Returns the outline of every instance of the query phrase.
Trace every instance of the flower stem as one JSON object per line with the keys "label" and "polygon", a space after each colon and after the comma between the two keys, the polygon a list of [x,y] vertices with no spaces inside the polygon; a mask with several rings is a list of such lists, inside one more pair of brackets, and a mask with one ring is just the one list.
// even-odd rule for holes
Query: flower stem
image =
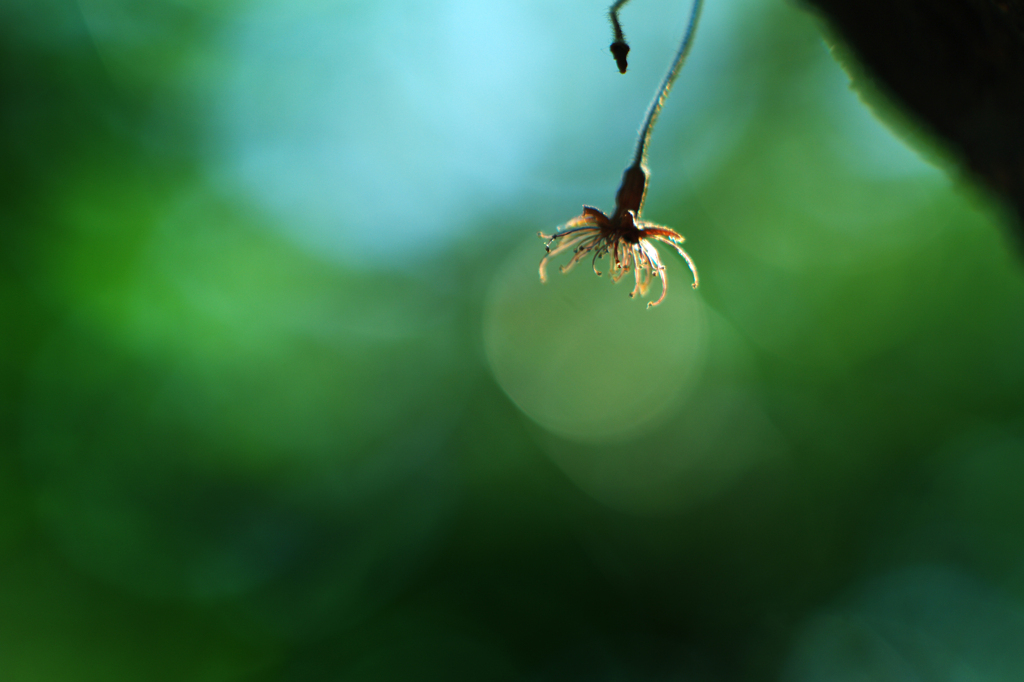
{"label": "flower stem", "polygon": [[627,56],[630,49],[625,39],[618,17],[618,10],[630,0],[617,0],[609,10],[609,16],[613,26],[614,38],[610,48],[619,69],[620,73],[625,74],[627,70]]}
{"label": "flower stem", "polygon": [[[689,21],[678,50],[669,69],[658,88],[645,116],[640,132],[631,168],[646,169],[646,160],[648,143],[655,123],[666,98],[690,50],[702,8],[703,0],[694,0]],[[617,0],[611,7],[609,11],[615,35],[615,41],[612,46],[612,51],[619,65],[620,71],[625,72],[625,53],[629,51],[617,16],[619,9],[630,0]],[[622,46],[617,52],[617,44]]]}

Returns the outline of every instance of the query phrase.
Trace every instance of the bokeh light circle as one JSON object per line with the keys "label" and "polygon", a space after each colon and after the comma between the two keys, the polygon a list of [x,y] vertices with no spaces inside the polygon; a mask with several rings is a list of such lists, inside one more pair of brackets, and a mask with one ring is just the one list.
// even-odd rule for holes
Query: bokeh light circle
{"label": "bokeh light circle", "polygon": [[[538,264],[544,253],[543,244],[534,237],[515,250],[493,280],[484,315],[484,341],[488,362],[499,385],[524,413],[547,430],[576,441],[594,441],[632,435],[658,422],[693,383],[704,360],[705,313],[699,294],[692,290],[686,265],[673,259],[667,264],[670,293],[659,307],[648,310],[645,300],[630,299],[631,282],[610,286],[607,275],[597,278],[585,263],[569,274],[559,274],[557,264],[551,267],[547,284],[539,282]],[[658,297],[660,283],[652,284],[651,296]]]}

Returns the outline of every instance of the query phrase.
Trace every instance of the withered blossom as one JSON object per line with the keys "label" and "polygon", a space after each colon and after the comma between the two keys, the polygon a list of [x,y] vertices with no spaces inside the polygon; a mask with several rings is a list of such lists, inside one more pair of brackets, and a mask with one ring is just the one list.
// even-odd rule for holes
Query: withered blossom
{"label": "withered blossom", "polygon": [[630,296],[646,296],[651,284],[655,278],[661,278],[662,290],[658,299],[648,303],[648,307],[656,306],[663,301],[667,292],[667,273],[653,242],[662,242],[674,248],[685,260],[694,276],[693,287],[697,288],[699,281],[697,272],[691,258],[680,246],[685,238],[668,228],[638,219],[646,186],[646,175],[641,167],[632,167],[626,171],[617,199],[617,208],[610,218],[596,208],[584,206],[582,214],[567,222],[563,229],[551,235],[539,234],[546,242],[547,255],[541,261],[539,270],[541,281],[546,282],[546,265],[551,258],[572,249],[573,255],[567,264],[560,267],[560,272],[567,273],[580,261],[593,254],[592,265],[595,273],[601,275],[597,261],[610,256],[609,274],[614,283],[633,271],[635,284]]}
{"label": "withered blossom", "polygon": [[[693,288],[698,287],[699,279],[693,261],[680,245],[685,239],[672,229],[641,220],[641,213],[647,189],[648,173],[646,162],[648,141],[660,110],[690,48],[701,10],[702,0],[694,0],[689,23],[677,53],[646,114],[632,163],[626,170],[616,197],[616,208],[610,217],[593,207],[584,206],[582,214],[570,220],[552,235],[538,233],[546,242],[547,255],[542,259],[539,269],[541,282],[546,282],[546,267],[549,260],[571,249],[573,257],[559,269],[565,274],[584,258],[591,257],[594,272],[599,275],[598,260],[610,255],[609,275],[613,282],[617,282],[632,271],[635,283],[631,296],[646,295],[654,279],[659,278],[662,284],[662,292],[658,299],[648,303],[648,307],[656,306],[663,301],[667,292],[667,275],[654,242],[668,244],[684,258],[693,275]],[[629,0],[618,0],[609,11],[615,35],[611,50],[622,73],[626,71],[626,55],[629,51],[617,15],[618,9]]]}

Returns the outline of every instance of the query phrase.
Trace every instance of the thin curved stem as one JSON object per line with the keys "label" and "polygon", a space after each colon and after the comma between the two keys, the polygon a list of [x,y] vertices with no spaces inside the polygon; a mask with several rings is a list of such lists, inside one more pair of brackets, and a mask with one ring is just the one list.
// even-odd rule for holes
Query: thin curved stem
{"label": "thin curved stem", "polygon": [[[641,128],[633,160],[632,167],[644,169],[646,165],[646,157],[648,144],[654,125],[671,88],[691,48],[704,0],[694,0],[688,24],[677,52],[668,71],[660,84],[648,109]],[[630,0],[617,0],[609,10],[616,36],[616,41],[613,45],[613,53],[616,42],[626,45],[617,16],[618,10]],[[620,63],[620,70],[624,71],[623,64]]]}
{"label": "thin curved stem", "polygon": [[625,38],[618,18],[618,12],[621,8],[631,0],[617,0],[609,9],[609,15],[613,26],[614,36],[614,42],[625,42]]}
{"label": "thin curved stem", "polygon": [[616,61],[620,73],[625,74],[628,66],[627,56],[630,48],[626,42],[618,17],[618,12],[621,7],[626,4],[630,0],[618,0],[609,8],[609,16],[613,27],[614,37],[610,49]]}

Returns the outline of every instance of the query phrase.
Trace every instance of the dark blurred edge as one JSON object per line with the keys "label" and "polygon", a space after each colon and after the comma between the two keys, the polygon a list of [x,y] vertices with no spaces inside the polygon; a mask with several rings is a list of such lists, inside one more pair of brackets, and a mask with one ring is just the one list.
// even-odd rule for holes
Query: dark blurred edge
{"label": "dark blurred edge", "polygon": [[1024,0],[801,0],[806,7],[823,17],[834,35],[843,41],[876,85],[948,146],[960,163],[1007,204],[1009,221],[1019,246],[1024,245],[1024,53]]}

